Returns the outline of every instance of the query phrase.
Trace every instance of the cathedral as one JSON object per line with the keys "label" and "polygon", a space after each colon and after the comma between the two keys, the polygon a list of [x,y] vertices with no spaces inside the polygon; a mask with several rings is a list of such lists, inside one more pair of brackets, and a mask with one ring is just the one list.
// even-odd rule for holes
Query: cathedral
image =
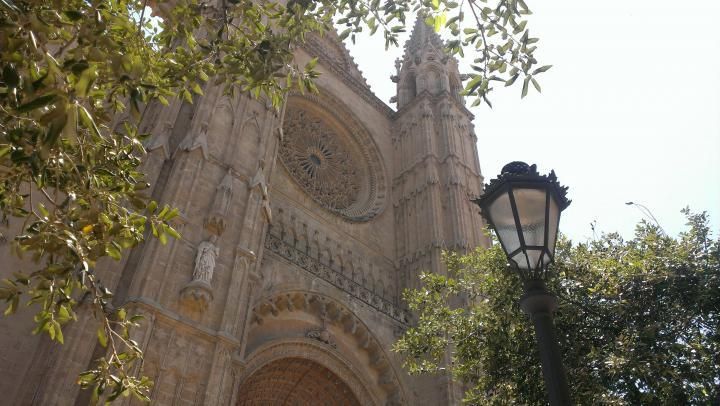
{"label": "cathedral", "polygon": [[[193,105],[178,100],[151,110],[142,130],[153,132],[144,166],[154,199],[180,209],[174,225],[183,237],[163,244],[152,238],[128,253],[122,261],[101,263],[103,281],[115,294],[116,303],[145,318],[133,336],[145,353],[142,372],[154,382],[151,392],[152,405],[441,405],[461,403],[462,390],[446,376],[409,376],[391,345],[413,321],[402,300],[403,289],[418,287],[421,271],[446,272],[440,257],[443,250],[466,251],[489,244],[476,206],[469,200],[481,193],[482,180],[471,113],[464,105],[458,62],[444,53],[440,37],[420,21],[414,29],[391,78],[397,88],[393,109],[374,95],[336,33],[312,37],[295,52],[300,65],[317,56],[319,94],[290,93],[280,111],[245,95],[229,96],[211,84]],[[66,325],[64,346],[30,333],[34,325],[29,311],[0,319],[0,392],[6,405],[87,405],[90,396],[76,384],[77,375],[105,351],[97,343],[95,318],[80,305],[78,321]],[[8,277],[18,263],[5,244],[0,247],[0,277]],[[132,398],[121,398],[120,405],[140,404]]]}

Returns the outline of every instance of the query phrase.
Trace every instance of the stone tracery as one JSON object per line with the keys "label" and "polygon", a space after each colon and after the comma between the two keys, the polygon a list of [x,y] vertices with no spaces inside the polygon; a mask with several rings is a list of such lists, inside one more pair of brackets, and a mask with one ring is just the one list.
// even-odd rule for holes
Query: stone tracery
{"label": "stone tracery", "polygon": [[283,134],[278,155],[284,167],[301,188],[323,207],[349,221],[368,221],[380,213],[384,207],[387,190],[384,166],[378,150],[366,128],[351,114],[344,108],[342,103],[328,94],[322,96],[312,95],[294,95],[289,98],[283,124]]}
{"label": "stone tracery", "polygon": [[289,110],[285,118],[285,135],[280,152],[283,161],[288,169],[295,178],[305,189],[309,193],[332,210],[340,211],[347,208],[357,201],[360,186],[358,178],[364,176],[356,166],[347,148],[334,132],[318,118],[303,110]]}

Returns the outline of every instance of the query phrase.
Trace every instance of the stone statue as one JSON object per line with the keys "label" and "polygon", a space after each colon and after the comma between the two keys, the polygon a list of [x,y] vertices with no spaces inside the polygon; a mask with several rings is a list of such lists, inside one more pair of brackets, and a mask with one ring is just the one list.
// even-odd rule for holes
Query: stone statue
{"label": "stone statue", "polygon": [[218,238],[214,235],[207,241],[201,242],[198,247],[193,276],[193,281],[201,281],[210,284],[216,264],[216,260],[219,254],[219,249],[215,244]]}
{"label": "stone statue", "polygon": [[268,223],[272,223],[272,210],[270,205],[268,189],[267,184],[264,173],[265,162],[262,158],[259,162],[257,171],[250,183],[250,189],[257,187],[259,187],[262,199],[261,203],[264,214]]}

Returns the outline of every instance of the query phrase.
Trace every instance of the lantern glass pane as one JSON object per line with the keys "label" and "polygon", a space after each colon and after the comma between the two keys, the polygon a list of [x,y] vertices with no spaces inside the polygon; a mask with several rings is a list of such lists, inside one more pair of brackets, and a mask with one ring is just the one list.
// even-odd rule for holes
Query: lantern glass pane
{"label": "lantern glass pane", "polygon": [[550,201],[549,209],[548,234],[548,249],[550,253],[554,256],[555,243],[556,243],[560,215],[560,211],[554,197],[551,196]]}
{"label": "lantern glass pane", "polygon": [[526,253],[527,252],[519,251],[518,253],[514,255],[511,259],[516,262],[517,265],[520,269],[527,270],[529,269],[528,264],[528,259]]}
{"label": "lantern glass pane", "polygon": [[528,249],[527,252],[528,259],[531,269],[530,267],[531,270],[539,268],[538,267],[538,265],[542,255],[543,251],[542,249]]}
{"label": "lantern glass pane", "polygon": [[506,251],[506,254],[510,254],[520,247],[520,244],[508,193],[507,192],[500,195],[489,206],[488,210],[495,230],[502,244]]}
{"label": "lantern glass pane", "polygon": [[544,252],[543,255],[543,265],[548,265],[550,262],[550,256],[546,253],[548,252]]}
{"label": "lantern glass pane", "polygon": [[544,246],[545,240],[545,222],[546,192],[544,189],[526,188],[514,188],[513,193],[515,200],[526,246]]}

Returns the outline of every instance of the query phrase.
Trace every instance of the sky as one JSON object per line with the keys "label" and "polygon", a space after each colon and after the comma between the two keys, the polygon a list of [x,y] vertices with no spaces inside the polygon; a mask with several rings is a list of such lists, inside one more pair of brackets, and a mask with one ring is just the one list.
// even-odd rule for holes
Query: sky
{"label": "sky", "polygon": [[[612,0],[584,2],[570,0],[526,1],[533,12],[528,24],[532,36],[541,38],[536,55],[540,65],[552,64],[553,68],[540,76],[541,95],[531,88],[529,96],[520,100],[521,86],[500,89],[492,94],[493,109],[483,105],[473,109],[481,168],[486,181],[496,176],[504,164],[517,160],[537,164],[541,174],[554,169],[561,183],[568,186],[572,204],[562,214],[561,231],[577,242],[595,237],[590,223],[595,223],[595,233],[618,232],[625,238],[632,238],[636,223],[646,217],[638,207],[624,204],[630,201],[646,206],[668,234],[675,235],[684,230],[686,221],[680,210],[687,206],[696,211],[708,211],[715,237],[720,233],[720,1]],[[395,93],[395,84],[390,81],[394,60],[402,55],[402,48],[393,48],[385,53],[382,35],[359,37],[355,45],[348,43],[348,48],[374,92],[387,103]]]}

